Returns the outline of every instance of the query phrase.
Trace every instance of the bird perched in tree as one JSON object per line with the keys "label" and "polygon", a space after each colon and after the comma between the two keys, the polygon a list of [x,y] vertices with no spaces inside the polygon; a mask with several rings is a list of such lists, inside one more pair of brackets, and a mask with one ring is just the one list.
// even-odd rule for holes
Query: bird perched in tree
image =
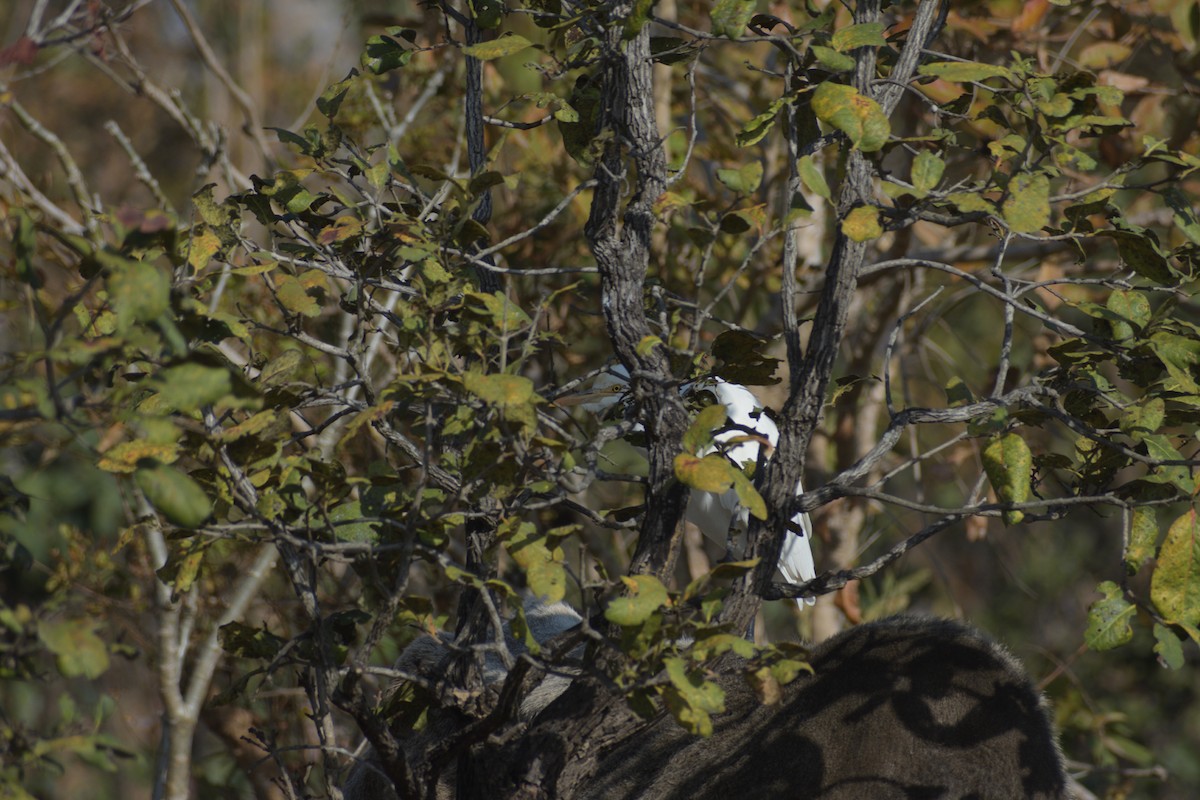
{"label": "bird perched in tree", "polygon": [[[713,445],[696,454],[699,458],[718,451],[738,467],[757,464],[764,439],[767,447],[766,457],[770,457],[779,440],[778,428],[767,415],[762,405],[746,387],[713,377],[682,385],[680,392],[686,398],[696,398],[707,392],[726,409],[727,422],[713,434]],[[698,527],[704,535],[719,543],[726,543],[732,533],[743,531],[748,527],[749,511],[740,502],[736,491],[731,488],[719,494],[697,490],[691,492],[685,519]],[[794,516],[784,539],[778,566],[785,578],[795,585],[816,577],[810,543],[812,527],[808,514],[800,512]],[[599,413],[620,401],[628,387],[628,372],[618,364],[598,377],[593,384],[593,391],[603,393],[599,398],[584,404],[585,408]],[[815,601],[811,598],[796,598],[800,608]],[[802,492],[802,486],[798,483],[796,493]]]}

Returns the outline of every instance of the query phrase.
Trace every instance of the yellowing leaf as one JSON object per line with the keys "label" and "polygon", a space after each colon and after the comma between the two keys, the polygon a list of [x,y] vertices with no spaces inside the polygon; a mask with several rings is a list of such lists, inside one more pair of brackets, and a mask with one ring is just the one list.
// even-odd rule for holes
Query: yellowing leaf
{"label": "yellowing leaf", "polygon": [[665,587],[658,579],[648,575],[636,575],[621,578],[627,588],[627,595],[611,601],[605,611],[605,618],[616,624],[624,626],[635,626],[643,623],[661,607],[669,602],[669,596]]}
{"label": "yellowing leaf", "polygon": [[174,443],[155,443],[143,440],[136,440],[119,444],[107,451],[98,462],[99,469],[116,473],[132,473],[140,460],[148,458],[164,463],[173,463],[178,457],[178,445]]}
{"label": "yellowing leaf", "polygon": [[[1008,433],[994,438],[985,448],[982,455],[985,471],[999,499],[1006,503],[1022,503],[1029,499],[1032,464],[1032,455],[1025,441],[1015,433]],[[1017,524],[1023,519],[1024,513],[1018,510],[1004,511],[1004,520],[1006,524]]]}
{"label": "yellowing leaf", "polygon": [[881,149],[887,141],[890,134],[890,123],[877,102],[858,93],[853,87],[826,81],[817,88],[813,95],[811,107],[818,119],[831,125],[846,134],[853,145],[865,152],[872,152]]}
{"label": "yellowing leaf", "polygon": [[746,27],[757,5],[756,0],[716,0],[710,13],[712,24],[712,31],[714,35],[735,38],[739,37]]}
{"label": "yellowing leaf", "polygon": [[713,432],[724,425],[727,418],[726,407],[718,402],[704,408],[692,422],[682,439],[682,447],[685,453],[696,454],[701,450],[709,446],[713,441]]}
{"label": "yellowing leaf", "polygon": [[489,41],[483,42],[463,48],[463,52],[467,55],[484,61],[491,60],[515,54],[532,46],[532,42],[524,37],[517,34],[508,34]]}
{"label": "yellowing leaf", "polygon": [[851,25],[835,32],[830,42],[837,51],[844,53],[862,46],[886,46],[886,41],[883,35],[884,29],[884,24],[880,22],[874,22]]}
{"label": "yellowing leaf", "polygon": [[1200,625],[1200,521],[1194,506],[1177,519],[1170,527],[1159,553],[1157,564],[1151,580],[1151,598],[1155,606],[1166,620],[1194,626]]}
{"label": "yellowing leaf", "polygon": [[486,374],[472,371],[464,374],[463,378],[464,388],[484,401],[498,406],[507,407],[530,403],[536,397],[532,381],[524,376],[501,374]]}
{"label": "yellowing leaf", "polygon": [[675,456],[674,469],[676,477],[691,488],[703,491],[718,493],[724,492],[733,486],[734,474],[742,474],[724,456],[713,453],[700,458],[688,453],[682,453]]}
{"label": "yellowing leaf", "polygon": [[1002,216],[1012,231],[1020,233],[1030,233],[1039,231],[1050,222],[1049,181],[1045,175],[1021,173],[1013,178],[1009,185],[1009,195],[1002,205]]}
{"label": "yellowing leaf", "polygon": [[308,317],[314,317],[320,314],[320,307],[313,297],[308,294],[302,282],[295,277],[288,275],[282,275],[276,285],[276,293],[280,302],[287,310]]}
{"label": "yellowing leaf", "polygon": [[663,698],[668,709],[677,721],[690,732],[702,736],[710,736],[713,731],[711,714],[724,712],[724,691],[716,684],[706,680],[700,670],[688,670],[686,661],[679,658],[666,658],[664,663],[670,684],[663,690]]}
{"label": "yellowing leaf", "polygon": [[1154,556],[1159,531],[1154,508],[1140,507],[1133,510],[1128,544],[1125,554],[1126,569],[1129,574],[1135,574],[1147,560]]}
{"label": "yellowing leaf", "polygon": [[198,272],[206,266],[214,255],[220,250],[221,242],[218,236],[212,230],[206,229],[192,237],[188,244],[187,260],[194,272]]}
{"label": "yellowing leaf", "polygon": [[947,62],[934,62],[923,65],[918,70],[921,75],[941,78],[948,81],[959,82],[968,82],[981,81],[995,77],[1013,78],[1011,71],[1002,66],[970,62]]}
{"label": "yellowing leaf", "polygon": [[941,158],[929,151],[922,151],[915,157],[912,168],[912,184],[919,197],[923,197],[936,187],[945,170],[945,163]]}
{"label": "yellowing leaf", "polygon": [[883,231],[879,221],[878,210],[871,206],[860,206],[851,210],[842,221],[841,226],[843,233],[854,241],[862,242],[872,240],[882,235]]}

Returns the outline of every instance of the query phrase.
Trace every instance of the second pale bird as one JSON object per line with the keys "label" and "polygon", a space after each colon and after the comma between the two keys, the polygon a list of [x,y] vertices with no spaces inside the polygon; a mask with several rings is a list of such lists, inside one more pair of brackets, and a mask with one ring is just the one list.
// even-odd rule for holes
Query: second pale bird
{"label": "second pale bird", "polygon": [[[768,458],[777,445],[779,437],[777,426],[764,412],[763,406],[747,388],[715,377],[682,386],[681,393],[686,397],[706,390],[725,408],[729,424],[715,434],[713,447],[696,454],[702,456],[720,450],[739,467],[758,462],[761,441],[748,433],[752,431],[768,443]],[[742,532],[748,527],[749,513],[740,503],[735,490],[730,489],[720,494],[695,490],[691,494],[685,517],[706,536],[719,543],[725,543],[731,529]],[[811,521],[806,513],[800,512],[793,517],[790,531],[785,534],[778,567],[786,580],[795,585],[815,578],[815,569],[810,545]],[[609,393],[585,406],[597,412],[618,402],[623,388],[628,386],[628,374],[622,366],[616,366],[595,381],[594,388]],[[796,598],[800,608],[815,601],[811,598]],[[796,493],[802,492],[802,486],[798,483]]]}

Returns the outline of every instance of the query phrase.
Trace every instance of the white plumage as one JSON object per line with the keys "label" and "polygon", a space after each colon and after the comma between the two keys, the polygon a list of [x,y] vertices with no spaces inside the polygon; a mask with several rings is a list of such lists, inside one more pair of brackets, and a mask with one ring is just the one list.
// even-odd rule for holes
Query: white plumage
{"label": "white plumage", "polygon": [[[716,377],[684,386],[680,391],[685,397],[707,391],[725,408],[729,424],[714,435],[714,445],[696,455],[702,456],[720,450],[739,467],[757,463],[762,443],[751,432],[766,440],[768,447],[766,457],[770,457],[778,443],[779,435],[777,427],[751,392],[743,386]],[[745,531],[749,521],[749,512],[740,503],[735,490],[730,489],[720,494],[695,490],[691,492],[685,518],[700,529],[704,535],[721,544],[725,544],[731,531]],[[796,532],[789,531],[785,536],[778,566],[785,579],[795,585],[815,578],[815,569],[810,544],[812,527],[808,514],[800,512],[791,519]],[[605,391],[606,395],[585,405],[590,410],[599,411],[617,402],[621,394],[619,390],[628,387],[628,373],[620,366],[616,366],[593,383],[593,390]],[[814,602],[813,598],[796,598],[801,608]],[[802,486],[798,483],[796,493],[802,492]]]}

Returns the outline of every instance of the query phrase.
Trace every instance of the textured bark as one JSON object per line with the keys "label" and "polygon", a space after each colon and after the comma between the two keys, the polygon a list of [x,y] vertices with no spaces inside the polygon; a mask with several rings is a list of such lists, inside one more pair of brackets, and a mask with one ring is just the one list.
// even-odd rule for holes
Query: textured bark
{"label": "textured bark", "polygon": [[595,172],[596,186],[585,233],[601,274],[602,310],[617,357],[629,372],[633,397],[639,405],[648,437],[649,474],[646,495],[646,514],[630,571],[666,577],[672,572],[679,549],[677,531],[686,500],[686,489],[674,479],[673,461],[688,420],[665,354],[659,346],[643,346],[652,334],[644,309],[644,292],[654,223],[653,205],[666,187],[667,168],[656,125],[649,26],[626,41],[621,21],[630,15],[632,3],[611,3],[598,76],[602,94],[598,125],[606,142]]}
{"label": "textured bark", "polygon": [[[622,701],[595,684],[578,682],[511,745],[491,742],[480,745],[462,765],[456,780],[446,780],[432,791],[436,798],[584,798],[588,800],[726,800],[730,798],[861,798],[970,797],[983,800],[1066,798],[1065,772],[1044,703],[1019,664],[1007,652],[966,626],[946,620],[899,617],[857,627],[813,649],[810,659],[815,674],[802,676],[784,688],[780,703],[764,706],[746,687],[735,664],[719,678],[726,691],[726,712],[715,717],[715,733],[709,738],[693,737],[664,716],[647,725],[638,722]],[[396,796],[374,777],[346,787],[346,800],[390,800]]]}

